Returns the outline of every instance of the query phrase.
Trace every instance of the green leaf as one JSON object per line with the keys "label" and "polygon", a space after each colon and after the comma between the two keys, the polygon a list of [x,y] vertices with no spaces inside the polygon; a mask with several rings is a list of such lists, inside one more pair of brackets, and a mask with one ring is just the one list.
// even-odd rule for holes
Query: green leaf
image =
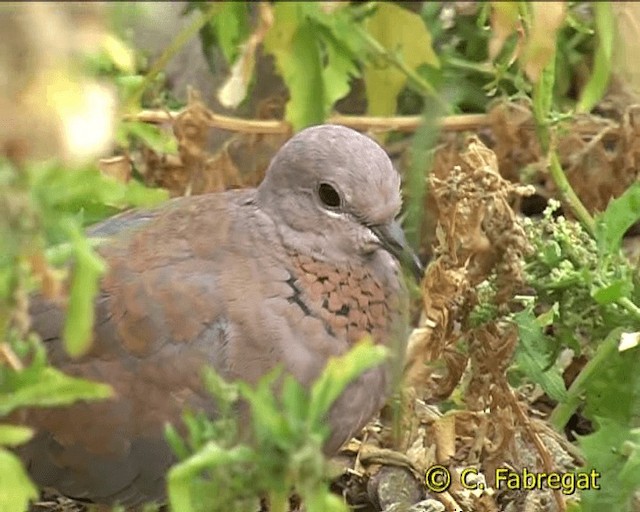
{"label": "green leaf", "polygon": [[610,331],[604,340],[600,341],[597,350],[572,383],[567,393],[567,399],[556,406],[549,418],[549,422],[559,431],[564,429],[570,418],[583,402],[590,382],[596,381],[600,378],[601,370],[613,358],[618,351],[618,344],[623,331],[620,327]]}
{"label": "green leaf", "polygon": [[94,299],[99,289],[99,279],[106,270],[105,265],[75,224],[69,220],[66,225],[68,234],[74,246],[75,254],[72,282],[66,314],[63,335],[66,350],[72,356],[78,356],[86,352],[90,347],[95,312],[94,307]]}
{"label": "green leaf", "polygon": [[160,153],[178,154],[177,140],[173,135],[152,124],[136,121],[122,121],[118,126],[118,132],[117,137],[122,146],[129,147],[128,140],[133,137],[139,138],[143,143],[154,151]]}
{"label": "green leaf", "polygon": [[549,359],[554,353],[554,341],[543,333],[542,325],[534,315],[530,305],[526,310],[516,313],[514,317],[519,333],[519,342],[516,349],[516,361],[520,369],[534,382],[540,385],[549,396],[558,401],[563,401],[566,397],[566,389],[560,372]]}
{"label": "green leaf", "polygon": [[19,407],[67,405],[79,400],[91,400],[104,399],[112,396],[111,388],[105,384],[97,383],[69,376],[52,367],[30,368],[20,372],[4,373],[3,378],[6,386],[0,394],[0,416],[4,416]]}
{"label": "green leaf", "polygon": [[284,414],[289,421],[294,426],[294,430],[298,430],[304,424],[305,420],[308,416],[309,404],[309,399],[308,392],[296,381],[292,378],[285,380],[282,390],[282,402]]}
{"label": "green leaf", "polygon": [[41,215],[50,238],[55,233],[59,237],[67,237],[67,232],[60,227],[67,221],[61,221],[61,211],[75,216],[80,212],[95,209],[95,205],[106,205],[121,209],[127,205],[140,206],[152,206],[166,200],[169,194],[165,190],[147,188],[135,180],[123,183],[104,175],[94,166],[82,169],[68,170],[61,167],[56,163],[48,163],[34,166],[29,176],[32,181],[32,193],[41,211]]}
{"label": "green leaf", "polygon": [[[425,63],[434,67],[439,67],[439,60],[432,48],[431,36],[420,16],[391,2],[379,2],[375,13],[365,22],[365,27],[368,33],[383,47],[389,52],[398,54],[410,69],[414,70]],[[407,75],[389,63],[377,62],[366,66],[363,75],[366,86],[366,93],[368,105],[368,114],[376,116],[389,116],[396,113],[398,96],[407,83]]]}
{"label": "green leaf", "polygon": [[640,182],[634,182],[621,196],[611,201],[604,212],[596,216],[596,237],[598,244],[599,251],[603,254],[615,253],[620,249],[623,236],[628,229],[640,219]]}
{"label": "green leaf", "polygon": [[179,460],[185,460],[189,455],[189,449],[186,442],[182,438],[179,434],[177,430],[173,425],[167,424],[165,427],[164,434],[168,444],[173,452],[175,453]]}
{"label": "green leaf", "polygon": [[339,8],[329,15],[320,10],[310,13],[312,21],[325,50],[325,62],[323,68],[324,104],[325,114],[329,113],[335,102],[349,93],[352,78],[361,75],[357,62],[364,49],[363,41],[353,29],[354,20],[347,5]]}
{"label": "green leaf", "polygon": [[17,456],[6,450],[0,449],[0,512],[24,512],[28,507],[29,502],[38,498],[38,490],[30,480]]}
{"label": "green leaf", "polygon": [[23,426],[16,425],[0,424],[0,446],[16,446],[27,442],[33,435],[33,429]]}
{"label": "green leaf", "polygon": [[218,6],[218,12],[211,19],[210,23],[216,34],[217,40],[227,62],[230,64],[234,62],[239,53],[240,44],[245,41],[249,34],[249,28],[247,20],[248,13],[247,10],[248,4],[245,2],[221,2]]}
{"label": "green leaf", "polygon": [[322,72],[324,91],[325,95],[324,100],[324,109],[327,114],[336,102],[348,94],[350,90],[350,82],[353,77],[358,75],[359,71],[355,63],[352,59],[333,38],[326,39],[327,63]]}
{"label": "green leaf", "polygon": [[633,285],[629,279],[618,279],[601,286],[594,286],[591,292],[591,294],[595,301],[602,305],[614,303],[624,297],[628,297],[632,290]]}
{"label": "green leaf", "polygon": [[[638,357],[640,353],[639,347],[621,352],[616,349],[607,352],[606,357],[599,358],[597,368],[589,374],[589,378],[584,385],[586,400],[585,414],[590,418],[602,417],[617,421],[622,424],[630,424],[636,418],[640,417],[640,374],[637,370]],[[614,342],[619,342],[619,336],[615,336]]]}
{"label": "green leaf", "polygon": [[325,95],[322,64],[316,30],[307,17],[308,11],[319,8],[314,3],[288,2],[281,2],[274,5],[274,24],[265,37],[264,44],[265,51],[275,57],[277,68],[288,87],[290,96],[286,109],[286,118],[297,131],[307,126],[322,123],[325,118],[324,99]]}
{"label": "green leaf", "polygon": [[598,482],[600,488],[581,493],[582,512],[588,512],[605,510],[632,511],[631,503],[634,492],[640,490],[640,429],[631,429],[627,423],[621,423],[611,418],[596,417],[598,429],[592,434],[579,438],[579,443],[586,458],[588,470],[595,469],[601,476]]}
{"label": "green leaf", "polygon": [[348,353],[340,357],[330,359],[325,370],[312,387],[309,409],[309,419],[310,425],[320,424],[332,405],[342,393],[349,383],[369,369],[378,365],[384,361],[387,356],[387,351],[384,347],[372,344],[370,338],[359,343]]}
{"label": "green leaf", "polygon": [[135,180],[130,180],[123,188],[121,195],[120,203],[141,207],[151,207],[159,204],[169,199],[169,194],[167,190],[161,189],[148,188],[142,183]]}
{"label": "green leaf", "polygon": [[[282,376],[282,368],[276,368],[260,380],[259,384],[255,388],[244,382],[237,382],[242,396],[250,405],[255,436],[259,442],[263,440],[281,447],[285,446],[292,441],[290,438],[286,423],[280,412],[279,400],[274,390],[276,380]],[[290,378],[285,377],[285,385]]]}
{"label": "green leaf", "polygon": [[612,66],[612,60],[615,36],[615,19],[610,2],[595,2],[593,5],[598,43],[594,58],[594,64],[591,76],[582,91],[576,109],[579,112],[589,112],[600,100],[606,91],[611,76]]}
{"label": "green leaf", "polygon": [[198,474],[205,470],[210,470],[215,467],[248,463],[255,457],[252,450],[244,445],[229,449],[223,449],[212,441],[195,454],[182,462],[172,467],[168,474],[168,494],[172,509],[187,512],[194,510],[197,502],[192,499],[193,488],[192,481]]}

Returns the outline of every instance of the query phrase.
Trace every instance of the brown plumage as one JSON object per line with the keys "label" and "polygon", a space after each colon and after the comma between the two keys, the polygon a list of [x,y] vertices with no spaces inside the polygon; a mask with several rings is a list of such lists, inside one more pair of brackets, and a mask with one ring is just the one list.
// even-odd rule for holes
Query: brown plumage
{"label": "brown plumage", "polygon": [[[33,305],[34,327],[47,344],[52,362],[68,373],[110,383],[117,395],[108,401],[21,412],[21,419],[39,430],[35,438],[19,451],[36,482],[70,496],[107,504],[133,505],[163,498],[165,472],[174,459],[163,437],[164,422],[178,423],[184,406],[214,414],[212,399],[204,392],[200,378],[203,365],[210,365],[227,378],[254,382],[278,364],[308,387],[320,373],[330,357],[344,353],[367,332],[379,343],[389,343],[400,334],[403,293],[397,259],[405,248],[404,240],[394,220],[400,209],[399,177],[383,150],[370,139],[347,128],[327,125],[307,129],[290,140],[276,155],[260,188],[176,199],[152,210],[127,212],[97,225],[89,233],[110,239],[98,249],[109,267],[96,300],[96,321],[91,352],[76,361],[66,357],[60,342],[63,314],[57,306],[37,297]],[[389,385],[388,364],[369,371],[348,387],[327,417],[332,431],[325,450],[333,453],[365,424],[384,402]]]}

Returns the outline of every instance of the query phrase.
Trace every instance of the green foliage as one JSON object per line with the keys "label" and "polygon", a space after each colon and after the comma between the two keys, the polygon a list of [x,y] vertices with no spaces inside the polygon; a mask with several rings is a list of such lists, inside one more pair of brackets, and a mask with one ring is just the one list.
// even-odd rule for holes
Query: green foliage
{"label": "green foliage", "polygon": [[311,124],[320,124],[328,115],[334,103],[348,93],[350,89],[349,82],[352,77],[360,75],[356,62],[363,49],[363,43],[353,35],[353,30],[350,26],[351,16],[349,8],[339,8],[331,16],[323,11],[319,3],[311,2],[279,2],[274,7],[275,24],[268,32],[264,42],[265,51],[273,55],[278,69],[289,89],[290,99],[287,105],[286,116],[297,131]]}
{"label": "green foliage", "polygon": [[433,152],[431,148],[435,147],[439,134],[436,114],[439,110],[434,101],[427,99],[423,114],[423,122],[416,132],[412,142],[412,158],[411,165],[405,176],[405,184],[404,188],[405,194],[405,218],[403,225],[407,238],[411,246],[417,250],[421,245],[421,238],[424,213],[424,204],[427,191],[427,184],[424,178],[424,170],[431,167]]}
{"label": "green foliage", "polygon": [[598,45],[595,51],[593,69],[589,80],[583,89],[576,110],[579,112],[587,112],[591,111],[605,93],[610,77],[612,69],[612,58],[614,45],[615,31],[615,18],[610,3],[606,2],[598,2],[594,4],[594,8],[596,31],[598,39]]}
{"label": "green foliage", "polygon": [[[167,431],[167,438],[181,461],[170,470],[168,478],[169,499],[173,510],[185,511],[246,510],[261,496],[268,497],[273,512],[287,510],[288,495],[295,489],[309,512],[346,510],[341,500],[328,492],[325,462],[321,447],[328,434],[324,419],[331,406],[350,382],[368,369],[381,363],[385,357],[385,349],[364,341],[343,357],[332,359],[309,392],[291,377],[277,370],[268,375],[255,387],[242,382],[228,384],[210,370],[206,377],[208,388],[215,398],[219,413],[218,419],[212,422],[201,415],[185,414],[188,438],[184,441],[171,426]],[[251,422],[248,433],[238,414],[246,405],[250,411]],[[247,436],[252,440],[247,444],[243,441]]]}
{"label": "green foliage", "polygon": [[32,364],[28,367],[21,371],[14,371],[3,366],[0,370],[0,376],[2,380],[2,385],[0,389],[0,416],[4,416],[21,407],[67,405],[79,400],[93,400],[111,397],[111,389],[107,386],[68,376],[58,370],[47,365],[46,357],[43,347],[34,342],[36,353]]}
{"label": "green foliage", "polygon": [[274,55],[278,69],[288,86],[291,98],[287,105],[286,117],[298,131],[308,125],[321,123],[327,113],[325,109],[326,99],[322,74],[323,68],[318,39],[315,37],[313,25],[308,18],[313,10],[319,11],[317,4],[283,2],[275,5],[274,12],[277,25],[270,30],[264,42],[265,51]]}
{"label": "green foliage", "polygon": [[[585,492],[580,509],[586,511],[608,509],[629,510],[631,497],[638,486],[639,456],[637,451],[638,431],[629,425],[637,425],[640,418],[640,375],[636,370],[639,347],[620,352],[618,346],[624,331],[636,332],[640,325],[640,311],[634,302],[640,296],[637,274],[620,252],[622,234],[632,224],[640,220],[640,209],[636,207],[638,188],[634,186],[612,203],[598,218],[595,240],[577,223],[552,215],[558,204],[551,204],[541,221],[528,225],[535,250],[527,264],[527,281],[535,289],[537,308],[546,307],[548,312],[537,320],[530,308],[514,316],[521,334],[516,360],[521,369],[559,403],[549,419],[557,428],[563,428],[573,413],[584,403],[583,413],[594,422],[597,431],[579,440],[588,468],[600,472],[602,490]],[[566,393],[554,365],[555,355],[564,346],[589,354],[590,360]],[[553,338],[543,333],[543,326],[553,332]]]}
{"label": "green foliage", "polygon": [[176,138],[157,126],[146,123],[135,121],[123,121],[118,125],[115,139],[122,148],[129,148],[134,141],[140,141],[144,146],[149,148],[158,153],[171,154],[177,154],[178,150]]}
{"label": "green foliage", "polygon": [[[215,8],[215,12],[207,24],[201,29],[200,33],[203,44],[203,48],[207,54],[211,65],[213,61],[211,51],[214,46],[219,47],[223,54],[228,64],[232,64],[239,55],[240,45],[245,41],[249,34],[248,3],[244,2],[220,2]],[[202,2],[190,2],[185,12],[189,13],[195,9],[204,10],[206,5]]]}
{"label": "green foliage", "polygon": [[611,418],[596,418],[597,431],[593,434],[580,439],[580,445],[584,453],[588,455],[588,470],[594,469],[602,475],[599,483],[601,489],[585,491],[581,497],[581,507],[582,511],[611,510],[632,510],[631,500],[640,480],[640,429],[629,428],[628,423],[621,423]]}
{"label": "green foliage", "polygon": [[[431,98],[445,111],[465,110],[484,111],[491,97],[499,95],[530,94],[535,84],[523,72],[521,21],[529,30],[535,20],[531,4],[524,2],[488,2],[481,4],[471,14],[453,13],[454,7],[440,2],[424,2],[419,13],[393,2],[325,5],[317,2],[277,2],[271,6],[274,18],[264,40],[264,51],[274,56],[277,69],[290,92],[285,115],[296,130],[325,120],[338,100],[350,93],[355,79],[362,78],[369,114],[387,116],[398,113],[415,114],[422,110],[424,99]],[[568,90],[593,50],[596,26],[599,41],[593,77],[580,98],[581,108],[591,108],[601,96],[610,71],[610,28],[606,22],[606,8],[595,7],[595,21],[583,14],[586,3],[570,4],[565,23],[560,26],[556,51],[557,69],[552,73],[556,79],[548,91],[555,104],[566,104]],[[218,47],[230,65],[238,59],[240,46],[249,38],[256,8],[247,2],[228,2],[214,6],[201,33],[203,47],[211,63],[213,48]],[[550,44],[542,26],[527,53],[536,66],[547,57]],[[501,50],[490,56],[489,48],[494,42],[496,28],[488,25],[497,22],[504,33]],[[206,10],[204,4],[192,1],[187,10]],[[449,100],[444,103],[437,89]]]}
{"label": "green foliage", "polygon": [[[605,337],[615,321],[624,326],[626,312],[619,306],[619,301],[624,298],[631,299],[634,295],[634,274],[625,258],[617,251],[598,256],[598,244],[578,223],[569,221],[561,216],[553,219],[553,213],[560,205],[553,201],[545,212],[542,222],[527,223],[534,247],[534,255],[526,264],[527,279],[535,289],[539,302],[558,308],[554,328],[554,336],[573,348],[580,349],[574,336]],[[608,296],[603,290],[614,290],[620,294]],[[622,282],[624,286],[615,286]]]}
{"label": "green foliage", "polygon": [[622,239],[626,231],[636,222],[640,219],[640,183],[636,182],[631,185],[621,196],[611,201],[606,210],[596,218],[596,238],[598,242],[598,251],[602,257],[620,250]]}
{"label": "green foliage", "polygon": [[[432,48],[431,36],[420,16],[390,2],[380,2],[372,16],[366,20],[365,27],[368,33],[372,37],[390,54],[396,54],[412,71],[426,63],[435,68],[439,67],[439,60]],[[375,59],[365,66],[363,76],[365,81],[368,106],[368,114],[376,116],[389,116],[396,114],[397,100],[399,95],[406,85],[408,78],[406,72],[393,66],[388,62],[379,62]]]}
{"label": "green foliage", "polygon": [[[581,510],[626,509],[639,479],[638,433],[640,376],[634,371],[638,348],[617,350],[623,332],[637,332],[640,315],[637,271],[619,254],[623,233],[640,218],[640,188],[636,184],[593,221],[570,188],[555,152],[555,125],[566,107],[589,112],[603,95],[610,76],[614,28],[610,5],[571,2],[555,39],[539,35],[535,42],[547,52],[535,62],[542,71],[533,78],[524,71],[534,52],[523,47],[522,34],[530,35],[535,21],[531,2],[486,2],[470,13],[454,13],[451,3],[424,2],[419,13],[395,3],[334,4],[312,2],[272,3],[274,22],[266,34],[263,50],[272,55],[290,93],[285,115],[296,130],[326,120],[337,101],[351,93],[356,80],[364,84],[368,113],[378,115],[423,113],[426,122],[414,139],[412,170],[407,177],[409,239],[418,247],[425,190],[423,176],[437,132],[435,112],[484,111],[492,96],[532,96],[538,136],[550,163],[550,171],[566,204],[572,207],[583,226],[547,211],[542,221],[527,225],[535,251],[526,264],[527,280],[534,293],[533,301],[509,318],[519,327],[520,339],[511,375],[531,379],[559,402],[550,420],[560,429],[581,405],[597,430],[579,441],[588,466],[602,472],[602,490],[584,493]],[[105,265],[95,251],[96,241],[85,239],[83,228],[130,205],[150,206],[166,198],[164,192],[150,191],[134,180],[125,185],[104,177],[95,168],[67,169],[54,162],[30,163],[22,168],[0,161],[0,347],[15,355],[24,368],[0,363],[0,417],[24,407],[57,405],[110,396],[108,387],[65,376],[48,365],[42,344],[28,333],[27,311],[28,295],[63,278],[71,261],[74,265],[63,337],[71,355],[85,351],[93,322],[93,300]],[[260,492],[270,498],[272,510],[281,511],[294,486],[310,511],[343,509],[340,500],[328,493],[321,447],[327,433],[322,421],[334,400],[354,376],[382,360],[377,348],[359,346],[349,357],[334,361],[308,394],[293,379],[274,373],[254,389],[244,384],[227,384],[212,373],[206,375],[207,387],[216,398],[220,416],[213,422],[201,415],[185,413],[186,438],[169,428],[166,437],[181,461],[169,473],[169,494],[174,510],[225,510],[250,508]],[[144,76],[139,71],[147,64],[115,38],[107,39],[101,52],[83,62],[86,73],[111,80],[132,109],[140,109],[142,93],[157,92],[165,63],[198,31],[211,64],[215,45],[230,65],[236,61],[253,28],[252,5],[248,2],[190,3],[188,10],[199,9],[202,15],[182,31]],[[0,511],[21,511],[37,494],[17,458],[5,448],[27,441],[32,432],[22,427],[0,425]],[[127,150],[140,143],[162,153],[177,153],[176,141],[158,128],[134,121],[118,123],[116,142]],[[566,391],[555,360],[566,346],[590,356],[590,361]],[[593,53],[593,73],[575,98],[569,96],[578,69],[587,64]],[[252,409],[250,435],[257,444],[245,444],[236,407]],[[474,321],[481,322],[500,314],[489,302],[478,305]],[[128,17],[134,5],[112,10],[115,16]],[[497,28],[504,29],[501,47],[493,53]],[[167,100],[164,92],[151,100]]]}
{"label": "green foliage", "polygon": [[[25,320],[29,294],[36,291],[46,281],[49,287],[64,276],[69,259],[74,263],[63,336],[67,351],[75,356],[87,349],[93,322],[93,300],[98,288],[98,281],[106,267],[82,232],[84,224],[94,222],[121,209],[127,204],[152,205],[166,198],[165,191],[152,191],[133,181],[124,184],[104,176],[94,167],[68,169],[54,162],[31,163],[19,168],[3,159],[0,164],[0,338],[3,342],[3,352],[13,354],[12,364],[0,364],[0,418],[23,407],[40,407],[70,404],[78,400],[94,400],[109,397],[112,391],[108,386],[68,376],[48,365],[44,346],[34,335],[28,335],[28,324]],[[37,497],[37,493],[15,455],[0,447],[0,511],[23,512],[28,501]],[[0,424],[0,446],[13,446],[27,440],[31,434],[28,429]]]}
{"label": "green foliage", "polygon": [[38,492],[35,486],[31,482],[20,461],[16,455],[7,450],[0,448],[0,510],[4,512],[22,512],[27,509],[28,503],[38,498]]}
{"label": "green foliage", "polygon": [[528,308],[514,315],[514,320],[518,327],[519,333],[519,343],[517,347],[515,360],[518,369],[522,371],[534,382],[538,383],[547,394],[555,400],[560,401],[566,399],[566,391],[560,371],[554,364],[557,354],[554,340],[544,334],[543,330],[551,321],[550,315],[542,315],[536,318],[530,305]]}

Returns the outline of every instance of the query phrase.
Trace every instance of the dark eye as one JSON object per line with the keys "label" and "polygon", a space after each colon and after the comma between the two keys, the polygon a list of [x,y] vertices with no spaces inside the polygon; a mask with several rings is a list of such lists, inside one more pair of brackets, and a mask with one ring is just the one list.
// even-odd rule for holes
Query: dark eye
{"label": "dark eye", "polygon": [[320,183],[318,190],[318,194],[320,198],[324,205],[330,208],[339,208],[341,205],[341,198],[339,194],[335,188],[331,185],[327,183]]}

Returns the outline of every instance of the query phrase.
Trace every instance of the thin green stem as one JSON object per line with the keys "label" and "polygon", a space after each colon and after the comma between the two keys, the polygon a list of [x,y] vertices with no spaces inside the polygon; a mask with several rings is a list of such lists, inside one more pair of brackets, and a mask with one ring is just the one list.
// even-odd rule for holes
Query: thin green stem
{"label": "thin green stem", "polygon": [[389,51],[385,48],[373,37],[361,27],[356,26],[357,33],[378,56],[382,57],[406,75],[410,82],[418,89],[421,94],[432,97],[444,111],[445,113],[450,114],[453,112],[451,108],[438,94],[434,87],[420,76],[417,72],[408,66],[402,57],[394,53]]}
{"label": "thin green stem", "polygon": [[550,415],[549,420],[554,427],[560,431],[565,427],[571,417],[582,402],[582,396],[585,391],[586,383],[597,370],[600,365],[614,354],[617,349],[618,340],[621,332],[620,328],[612,331],[598,349],[594,355],[578,375],[568,390],[568,395],[565,401],[557,405]]}
{"label": "thin green stem", "polygon": [[593,218],[582,203],[571,186],[561,166],[556,150],[552,148],[548,153],[549,161],[549,170],[552,178],[564,202],[568,204],[573,212],[591,236],[595,238],[595,222]]}
{"label": "thin green stem", "polygon": [[623,307],[631,314],[636,317],[637,320],[640,321],[640,308],[627,297],[622,297],[616,301],[619,305]]}
{"label": "thin green stem", "polygon": [[[553,149],[549,151],[550,173],[564,201],[568,203],[575,215],[591,236],[596,239],[596,225],[593,218],[584,206],[574,191],[567,179],[562,168],[556,151]],[[640,321],[640,308],[627,297],[622,297],[615,302]]]}
{"label": "thin green stem", "polygon": [[218,11],[220,7],[217,2],[213,2],[206,11],[205,11],[190,24],[182,29],[182,31],[172,40],[170,45],[166,48],[154,63],[128,101],[128,105],[130,109],[134,109],[138,108],[142,96],[149,85],[166,66],[171,59],[175,56],[186,43],[200,31]]}

